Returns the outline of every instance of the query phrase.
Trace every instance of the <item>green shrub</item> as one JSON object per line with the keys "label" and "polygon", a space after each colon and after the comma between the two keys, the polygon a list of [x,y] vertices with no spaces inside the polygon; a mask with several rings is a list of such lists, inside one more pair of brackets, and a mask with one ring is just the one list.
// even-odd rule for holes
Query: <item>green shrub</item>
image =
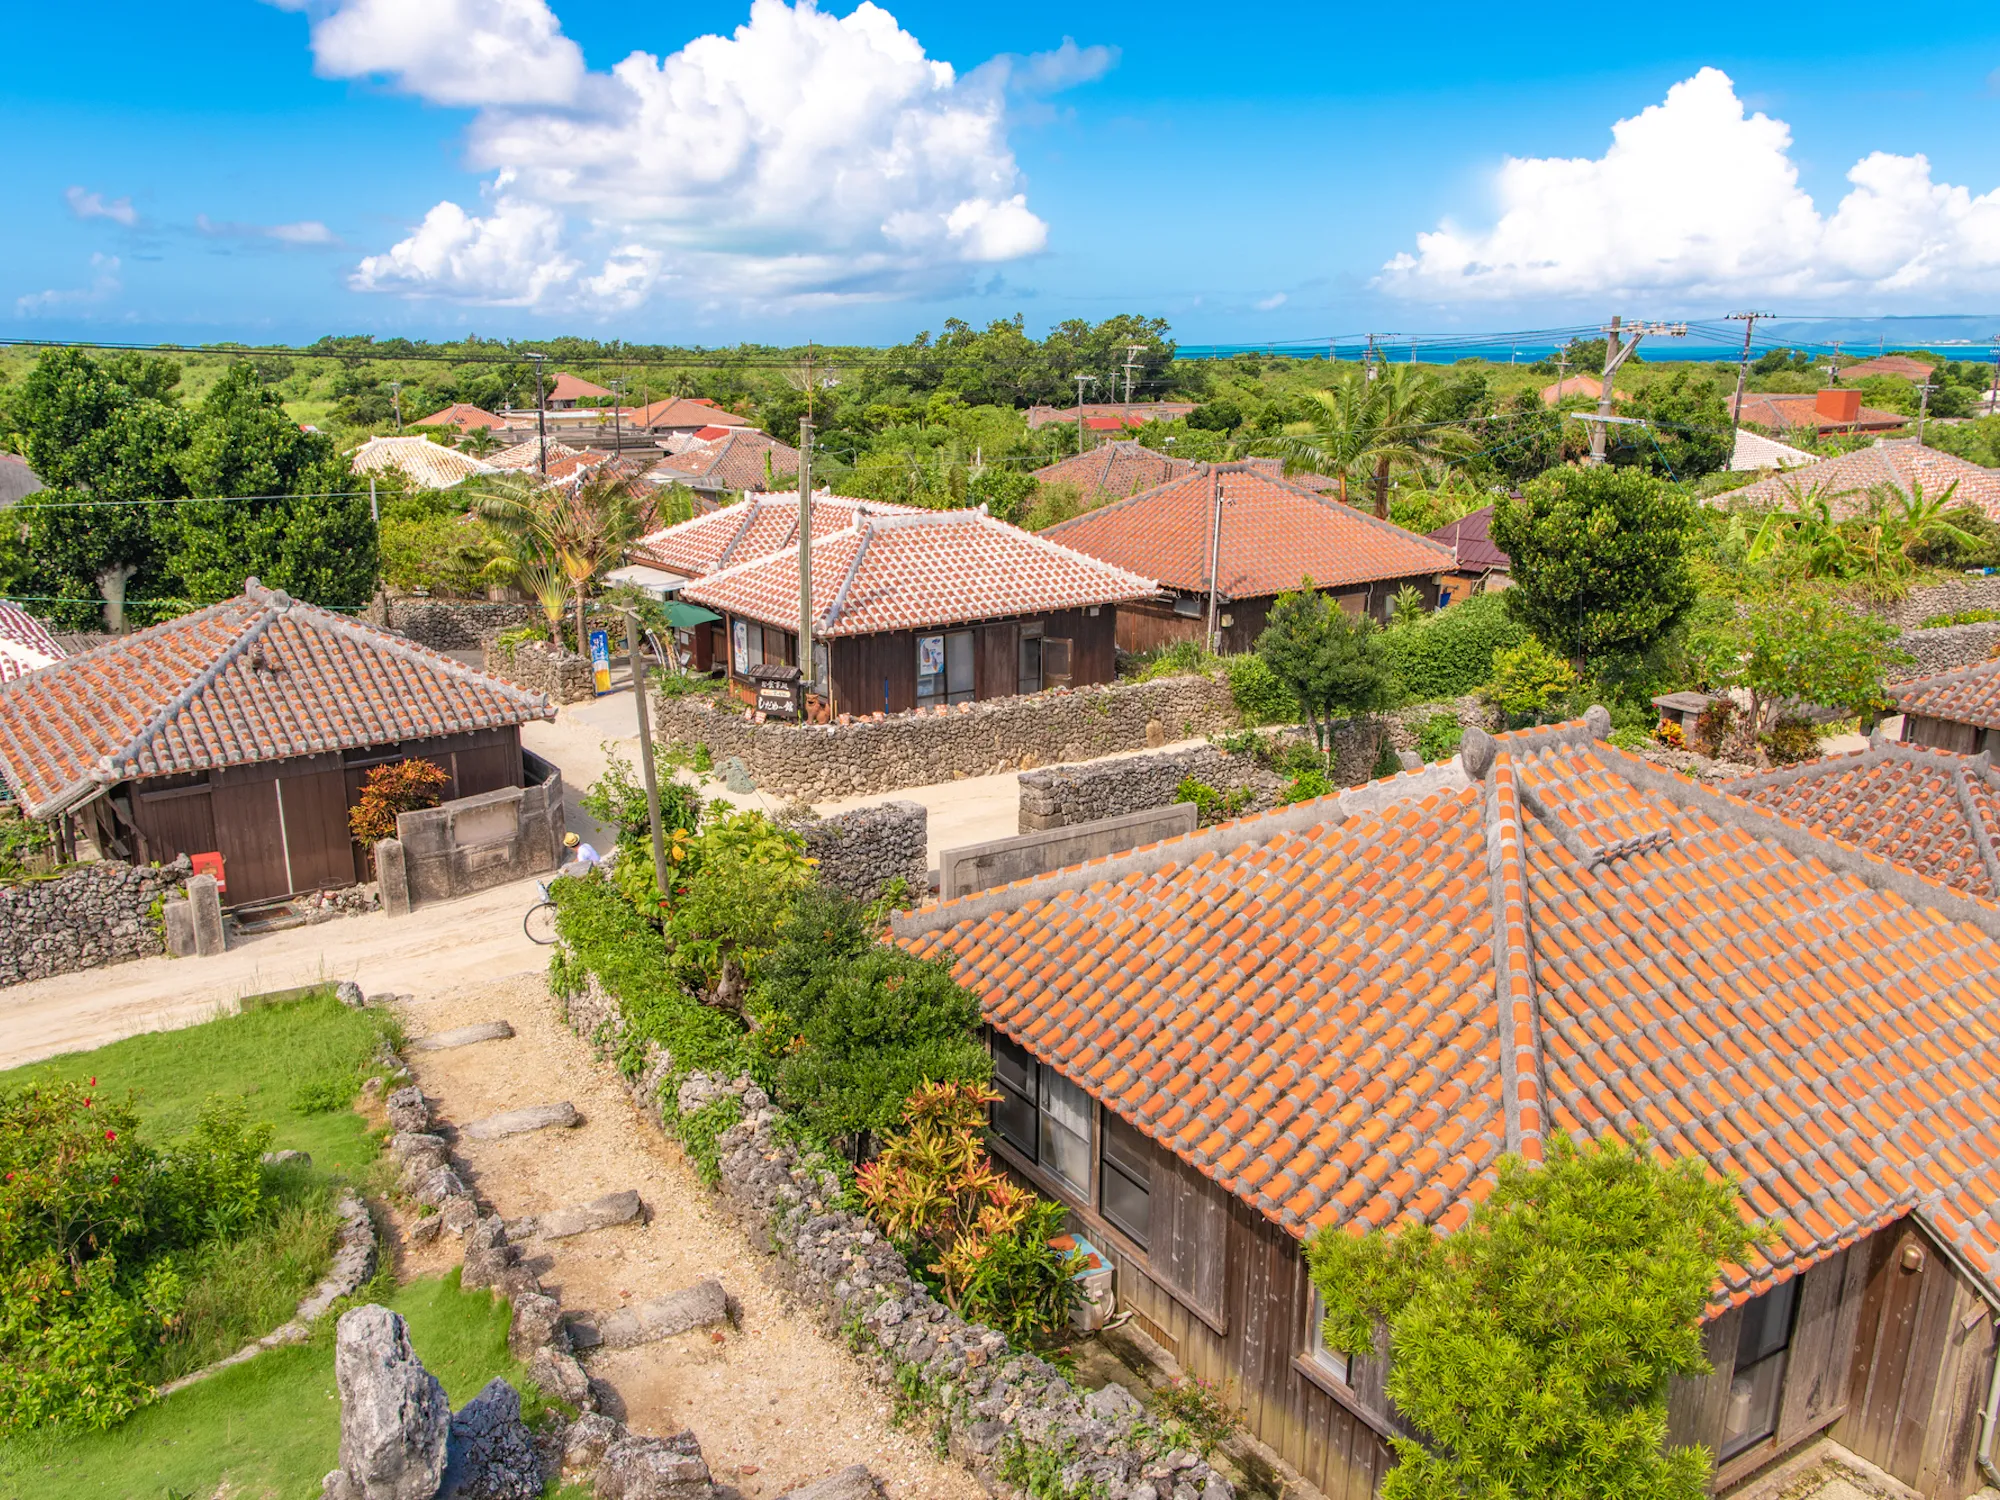
{"label": "green shrub", "polygon": [[1919,629],[1930,629],[2000,620],[2000,608],[1973,608],[1927,617],[1919,625]]}
{"label": "green shrub", "polygon": [[1134,679],[1140,681],[1193,674],[1211,677],[1223,660],[1207,650],[1205,643],[1197,641],[1178,641],[1150,653],[1137,664]]}
{"label": "green shrub", "polygon": [[839,892],[814,884],[794,894],[778,943],[765,962],[749,1010],[757,1024],[750,1041],[756,1075],[810,1136],[831,1146],[851,1148],[867,1133],[879,1133],[900,1117],[906,1099],[922,1084],[986,1082],[991,1061],[975,1037],[981,1014],[976,998],[951,978],[951,960],[922,960],[878,942],[874,912]]}
{"label": "green shrub", "polygon": [[1289,805],[1326,796],[1337,790],[1323,770],[1313,769],[1300,772],[1279,795],[1279,805]]}
{"label": "green shrub", "polygon": [[1568,707],[1577,686],[1576,674],[1571,665],[1531,636],[1516,646],[1495,651],[1489,692],[1493,701],[1510,720],[1530,720],[1537,722]]}
{"label": "green shrub", "polygon": [[1245,727],[1276,724],[1298,724],[1304,716],[1295,696],[1258,655],[1247,654],[1225,658],[1224,669],[1230,688],[1232,701]]}
{"label": "green shrub", "polygon": [[1455,716],[1447,713],[1435,713],[1426,720],[1418,735],[1418,752],[1427,764],[1447,760],[1456,755],[1464,734],[1464,727]]}
{"label": "green shrub", "polygon": [[1636,753],[1644,751],[1652,742],[1652,737],[1643,730],[1628,728],[1619,728],[1611,731],[1607,738],[1608,743],[1621,749]]}
{"label": "green shrub", "polygon": [[1468,695],[1491,680],[1495,650],[1518,646],[1528,636],[1524,628],[1509,616],[1502,594],[1479,594],[1424,617],[1420,622],[1382,633],[1382,646],[1390,658],[1403,702],[1435,702]]}
{"label": "green shrub", "polygon": [[26,818],[10,805],[0,805],[0,880],[20,878],[47,853],[54,843],[47,824]]}
{"label": "green shrub", "polygon": [[1401,760],[1388,734],[1384,732],[1379,739],[1376,759],[1371,772],[1371,779],[1381,779],[1399,774],[1403,768]]}
{"label": "green shrub", "polygon": [[1235,788],[1225,793],[1191,776],[1183,779],[1176,787],[1173,800],[1177,803],[1190,802],[1196,806],[1198,826],[1209,826],[1233,817],[1254,800],[1254,794],[1249,787]]}
{"label": "green shrub", "polygon": [[491,525],[474,514],[431,514],[405,517],[384,516],[380,524],[380,563],[383,581],[391,588],[406,591],[421,588],[439,595],[455,597],[482,597],[489,585],[510,580],[514,571],[507,540]]}
{"label": "green shrub", "polygon": [[1795,717],[1781,717],[1759,739],[1773,763],[1780,766],[1791,765],[1817,756],[1819,752],[1819,734],[1817,726],[1811,720]]}
{"label": "green shrub", "polygon": [[1182,1376],[1158,1391],[1154,1399],[1160,1411],[1182,1427],[1197,1449],[1205,1456],[1231,1436],[1239,1424],[1239,1414],[1228,1398],[1226,1389],[1204,1378]]}
{"label": "green shrub", "polygon": [[720,1180],[720,1136],[742,1119],[741,1099],[734,1095],[723,1095],[688,1114],[676,1116],[669,1112],[674,1131],[695,1166],[698,1177],[707,1186],[714,1187]]}

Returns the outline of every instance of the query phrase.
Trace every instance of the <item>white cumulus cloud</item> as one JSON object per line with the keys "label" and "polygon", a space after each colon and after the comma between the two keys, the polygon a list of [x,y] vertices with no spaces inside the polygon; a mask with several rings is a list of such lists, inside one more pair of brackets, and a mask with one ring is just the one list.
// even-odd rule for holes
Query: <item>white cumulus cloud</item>
{"label": "white cumulus cloud", "polygon": [[121,262],[118,257],[94,252],[89,261],[95,273],[89,285],[81,288],[54,288],[16,298],[16,313],[26,316],[67,307],[85,306],[103,303],[116,296],[122,289]]}
{"label": "white cumulus cloud", "polygon": [[2000,188],[1983,196],[1933,180],[1927,158],[1873,153],[1847,172],[1851,188],[1828,217],[1799,184],[1789,125],[1745,108],[1726,73],[1706,68],[1670,88],[1664,101],[1614,125],[1611,147],[1599,158],[1507,158],[1496,178],[1499,219],[1490,229],[1473,230],[1447,220],[1385,266],[1379,284],[1401,295],[1451,301],[1635,293],[1784,296],[1796,299],[1908,292],[1938,294],[2000,289]]}
{"label": "white cumulus cloud", "polygon": [[73,214],[80,220],[107,219],[128,228],[135,227],[139,221],[139,215],[128,196],[108,201],[102,194],[73,185],[66,190],[65,198]]}
{"label": "white cumulus cloud", "polygon": [[[308,10],[319,71],[377,78],[435,102],[479,106],[466,134],[467,164],[488,177],[484,209],[440,202],[406,240],[358,265],[351,283],[361,289],[541,306],[630,307],[657,293],[763,302],[892,297],[966,284],[979,267],[1041,252],[1048,226],[1031,210],[1007,135],[1009,97],[1046,92],[1099,76],[1116,61],[1113,49],[1064,44],[1050,53],[998,59],[964,76],[934,57],[881,6],[865,0],[843,17],[820,11],[811,0],[752,0],[748,20],[729,35],[704,35],[665,57],[637,50],[606,72],[587,72],[543,0],[502,0],[482,8],[461,0],[422,9],[458,12],[449,61],[430,21],[411,21],[401,0],[275,0]],[[528,78],[499,43],[514,35],[534,35],[547,70]]]}
{"label": "white cumulus cloud", "polygon": [[587,71],[580,48],[561,34],[559,22],[543,0],[270,0],[280,8],[308,14],[316,71],[327,78],[376,78],[391,87],[447,106],[561,105],[574,99]]}

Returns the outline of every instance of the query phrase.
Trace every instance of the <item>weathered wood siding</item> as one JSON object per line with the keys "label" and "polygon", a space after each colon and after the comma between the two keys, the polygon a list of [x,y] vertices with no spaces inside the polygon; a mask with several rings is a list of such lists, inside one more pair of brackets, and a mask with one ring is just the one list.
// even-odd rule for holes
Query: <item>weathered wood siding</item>
{"label": "weathered wood siding", "polygon": [[1115,646],[1118,610],[1106,605],[1094,616],[1080,609],[985,623],[831,639],[829,654],[835,712],[859,715],[904,712],[917,707],[916,637],[970,630],[974,636],[974,697],[979,701],[1015,695],[1018,690],[1018,647],[1021,625],[1040,623],[1045,638],[1068,638],[1072,643],[1071,685],[1111,682],[1116,677]]}
{"label": "weathered wood siding", "polygon": [[[1118,649],[1136,654],[1181,641],[1203,641],[1207,631],[1206,595],[1187,595],[1201,605],[1197,615],[1177,614],[1170,603],[1144,603],[1121,606],[1118,621]],[[1241,654],[1253,651],[1277,596],[1256,596],[1223,601],[1218,614],[1228,623],[1218,622],[1223,654]],[[1419,588],[1429,609],[1435,607],[1439,590],[1435,575],[1419,575],[1334,591],[1334,596],[1352,613],[1366,612],[1379,621],[1385,618],[1387,603],[1405,584]],[[1466,596],[1463,587],[1454,593],[1455,599]]]}
{"label": "weathered wood siding", "polygon": [[1964,754],[1977,754],[1993,740],[1992,735],[1985,729],[1956,721],[1911,714],[1904,718],[1903,742]]}

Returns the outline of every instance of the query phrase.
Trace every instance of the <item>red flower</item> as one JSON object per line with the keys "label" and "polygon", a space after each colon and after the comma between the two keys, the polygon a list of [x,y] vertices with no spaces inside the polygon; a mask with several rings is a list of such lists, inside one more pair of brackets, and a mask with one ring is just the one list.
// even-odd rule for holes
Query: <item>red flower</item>
{"label": "red flower", "polygon": [[113,1185],[119,1184],[120,1179],[119,1174],[114,1174],[110,1180]]}
{"label": "red flower", "polygon": [[105,1132],[105,1139],[108,1141],[115,1141],[116,1137],[116,1130],[107,1129]]}
{"label": "red flower", "polygon": [[94,1075],[88,1080],[88,1086],[94,1088],[97,1081]]}

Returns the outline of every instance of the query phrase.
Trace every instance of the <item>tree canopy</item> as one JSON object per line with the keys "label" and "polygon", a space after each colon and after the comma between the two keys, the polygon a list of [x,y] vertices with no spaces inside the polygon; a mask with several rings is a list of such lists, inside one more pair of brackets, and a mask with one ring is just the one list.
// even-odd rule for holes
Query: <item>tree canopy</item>
{"label": "tree canopy", "polygon": [[1328,1347],[1366,1356],[1374,1351],[1377,1320],[1386,1323],[1390,1361],[1387,1392],[1423,1439],[1391,1438],[1398,1462],[1383,1484],[1384,1500],[1506,1500],[1510,1497],[1558,1497],[1562,1500],[1701,1500],[1712,1460],[1704,1448],[1665,1449],[1669,1380],[1708,1372],[1698,1324],[1722,1264],[1741,1262],[1758,1235],[1739,1214],[1735,1182],[1712,1179],[1699,1158],[1663,1163],[1640,1141],[1631,1149],[1613,1140],[1581,1148],[1557,1134],[1542,1167],[1504,1158],[1496,1186],[1462,1229],[1442,1237],[1423,1223],[1360,1237],[1335,1227],[1316,1235],[1307,1248],[1311,1274],[1325,1305]]}
{"label": "tree canopy", "polygon": [[1334,599],[1313,589],[1311,579],[1305,578],[1298,591],[1284,594],[1275,601],[1256,647],[1257,655],[1297,698],[1323,751],[1327,750],[1334,720],[1386,707],[1394,699],[1394,674],[1374,621],[1364,614],[1350,616]]}

